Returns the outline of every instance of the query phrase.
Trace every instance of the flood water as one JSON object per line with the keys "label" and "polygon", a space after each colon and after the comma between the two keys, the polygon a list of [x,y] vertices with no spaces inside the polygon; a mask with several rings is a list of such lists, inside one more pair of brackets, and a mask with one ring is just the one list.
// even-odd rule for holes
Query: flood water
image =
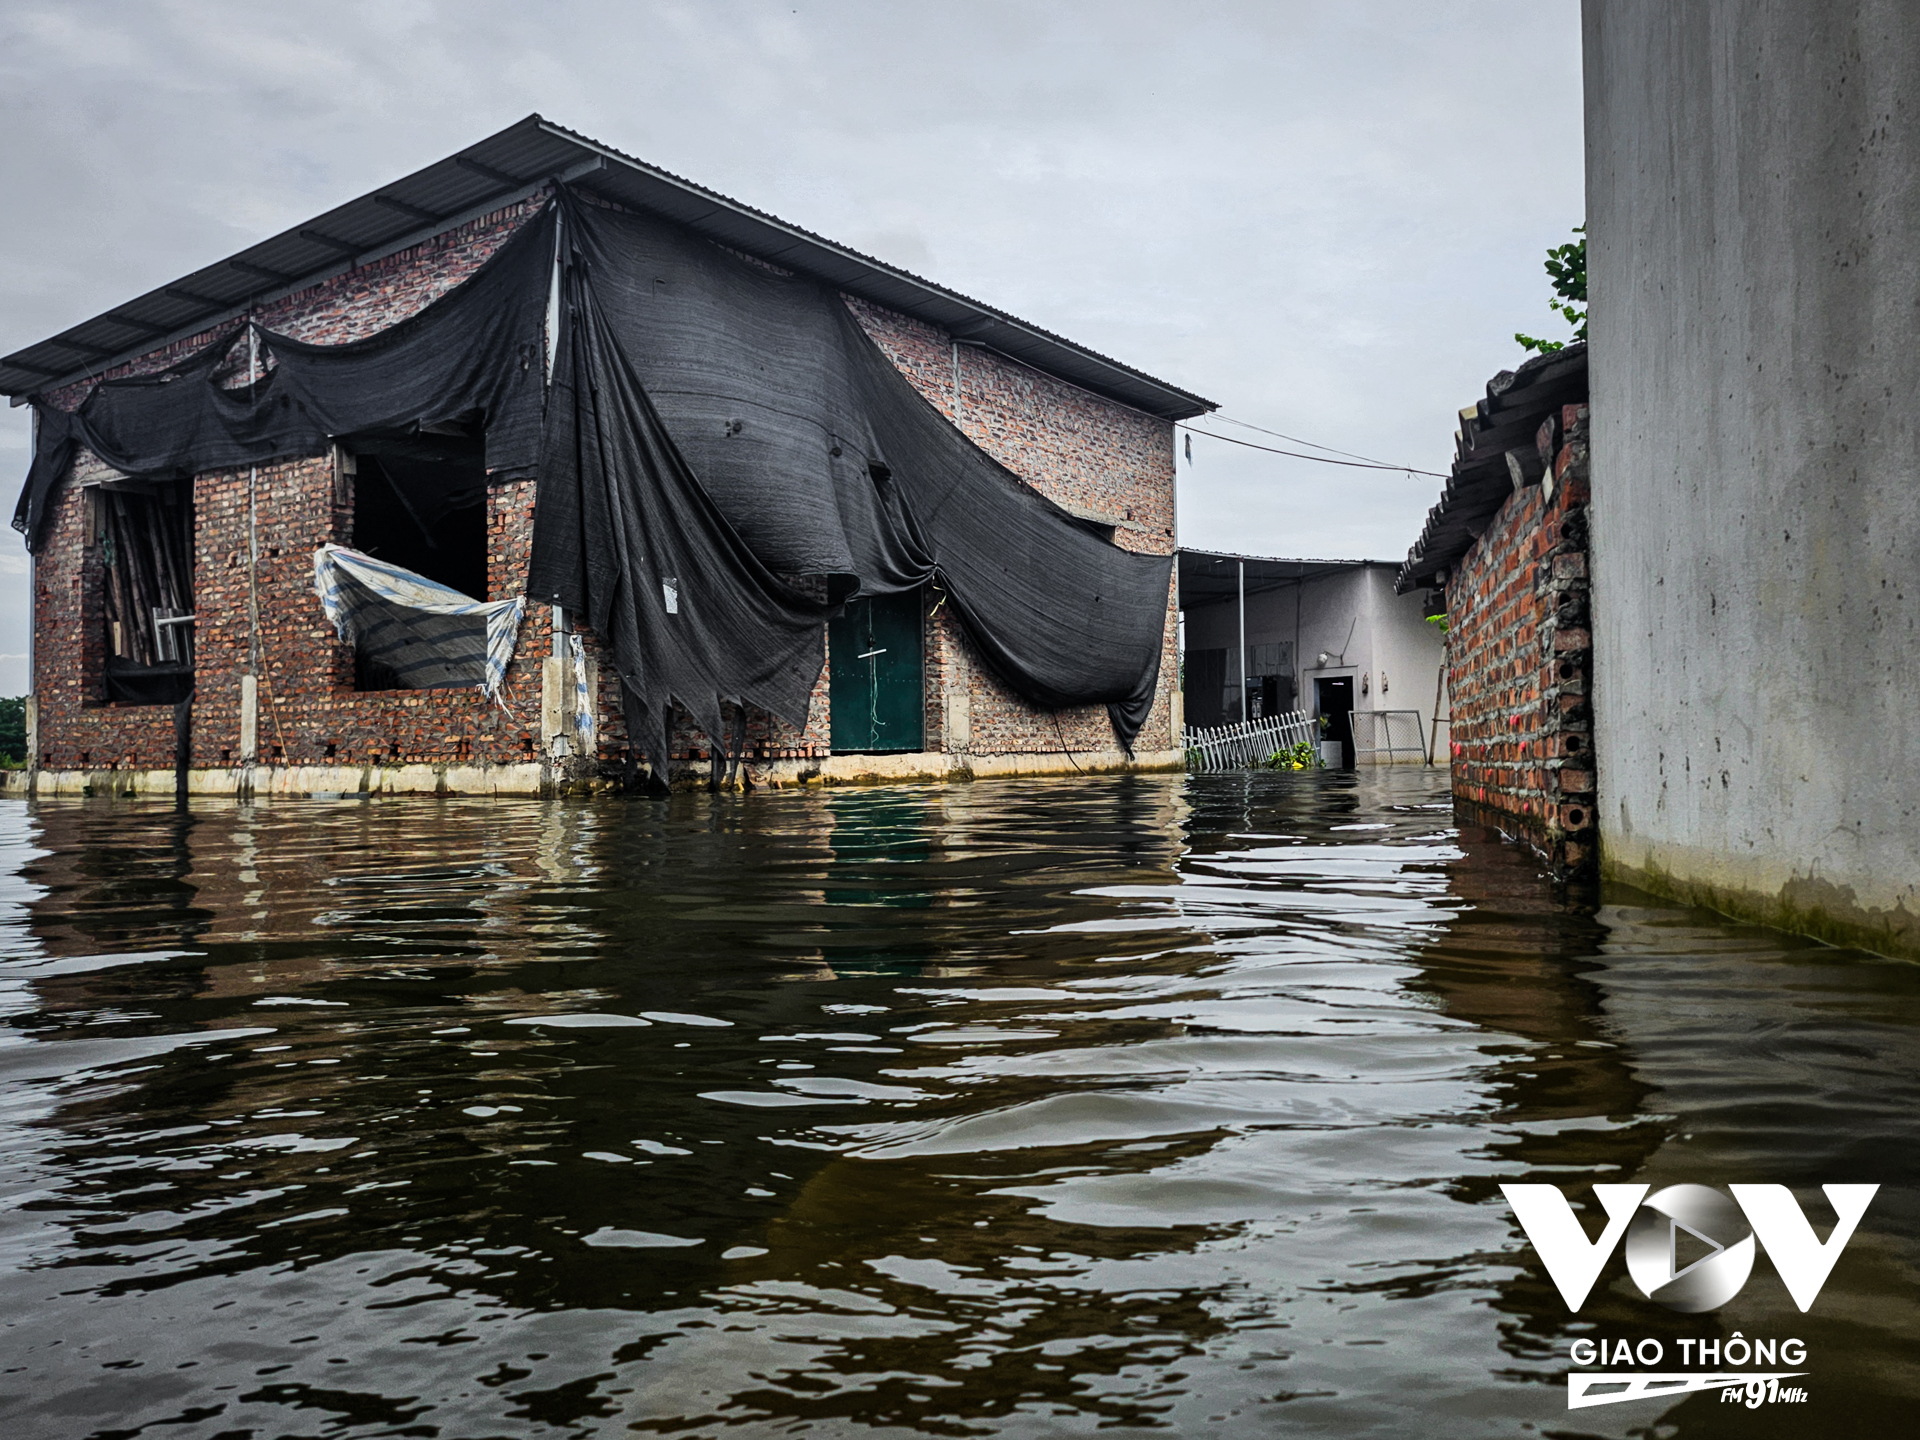
{"label": "flood water", "polygon": [[[602,802],[324,801],[170,809],[121,801],[0,807],[0,1437],[686,1436],[1796,1435],[1908,1433],[1919,1392],[1920,967],[1814,945],[1618,891],[1589,902],[1556,893],[1522,851],[1454,822],[1436,771],[1112,778]],[[1765,1259],[1725,1309],[1685,1317],[1642,1299],[1616,1256],[1577,1319],[1557,1295],[1497,1188],[1507,1181],[1790,1184],[1824,1236],[1823,1181],[1883,1186],[1811,1313],[1799,1314]],[[1567,1411],[1570,1339],[1731,1335],[1803,1338],[1808,1402],[1749,1409],[1708,1393]]]}

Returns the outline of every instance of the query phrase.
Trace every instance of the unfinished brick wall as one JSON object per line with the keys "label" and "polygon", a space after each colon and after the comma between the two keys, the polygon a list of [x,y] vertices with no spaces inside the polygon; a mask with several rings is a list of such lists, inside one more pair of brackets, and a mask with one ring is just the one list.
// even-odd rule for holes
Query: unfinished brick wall
{"label": "unfinished brick wall", "polygon": [[[350,540],[343,524],[351,507],[337,507],[331,455],[205,476],[196,479],[196,571],[197,641],[194,764],[216,766],[240,761],[241,677],[246,673],[254,626],[248,583],[257,597],[260,668],[257,738],[261,760],[287,764],[510,763],[531,759],[538,722],[539,664],[548,625],[543,609],[524,625],[502,705],[466,689],[357,691],[351,648],[339,641],[314,592],[312,555],[321,544]],[[531,530],[531,481],[492,486],[489,493],[490,583],[519,594]]]}
{"label": "unfinished brick wall", "polygon": [[1587,559],[1587,513],[1590,489],[1586,405],[1564,407],[1553,457],[1553,483],[1525,485],[1507,500],[1446,583],[1453,794],[1468,814],[1534,843],[1562,875],[1590,874],[1595,865],[1595,793],[1590,704],[1591,651]]}
{"label": "unfinished brick wall", "polygon": [[[519,763],[539,758],[541,663],[553,648],[549,608],[530,605],[499,702],[462,690],[357,692],[351,650],[334,635],[312,590],[312,551],[324,542],[351,543],[351,480],[338,480],[330,454],[195,478],[196,685],[190,754],[196,767],[240,764],[242,680],[258,637],[257,756],[267,764]],[[922,393],[992,455],[1059,503],[1114,523],[1117,544],[1162,555],[1174,549],[1173,427],[986,351],[963,347],[956,391],[949,335],[902,315],[849,299],[862,324]],[[172,708],[105,704],[98,548],[88,533],[85,483],[115,477],[95,456],[83,455],[57,497],[37,571],[35,670],[39,764],[50,769],[170,769],[175,754]],[[535,195],[396,254],[259,305],[260,323],[318,344],[356,340],[407,318],[472,274],[540,207]],[[1102,752],[1114,743],[1103,709],[1091,706],[1054,717],[1012,696],[970,653],[936,589],[928,589],[926,613],[926,748],[976,754]],[[524,593],[536,485],[519,480],[491,487],[487,522],[489,599]],[[749,755],[762,761],[823,759],[830,747],[825,669],[804,727],[750,715]],[[627,754],[617,675],[600,663],[598,761],[615,765]],[[1171,750],[1174,665],[1167,663],[1138,750]],[[119,365],[110,375],[150,373],[180,360],[217,336],[211,330]],[[676,760],[709,759],[712,742],[682,723],[673,740]],[[77,405],[87,388],[78,384],[50,397],[56,404]],[[1170,594],[1163,655],[1173,655],[1176,619]],[[597,636],[583,636],[589,658],[605,662]]]}
{"label": "unfinished brick wall", "polygon": [[[376,764],[476,760],[509,763],[532,759],[539,706],[539,659],[549,643],[546,610],[529,613],[500,704],[467,690],[355,691],[352,650],[338,640],[313,591],[312,550],[344,537],[334,500],[331,456],[200,476],[195,481],[196,688],[193,709],[192,764],[210,767],[239,764],[242,687],[254,634],[252,591],[257,598],[261,660],[257,739],[261,759],[288,764]],[[101,700],[100,548],[87,532],[88,491],[69,486],[58,500],[37,565],[36,683],[40,765],[60,769],[160,769],[175,762],[171,707],[110,704]],[[532,481],[493,486],[489,510],[491,589],[518,594],[531,538]]]}

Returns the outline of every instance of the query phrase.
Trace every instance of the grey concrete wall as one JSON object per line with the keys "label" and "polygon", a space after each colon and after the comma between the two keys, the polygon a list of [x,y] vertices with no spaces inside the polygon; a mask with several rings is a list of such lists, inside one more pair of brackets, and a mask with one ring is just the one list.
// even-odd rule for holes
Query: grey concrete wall
{"label": "grey concrete wall", "polygon": [[1594,681],[1604,867],[1608,874],[1783,926],[1892,952],[1920,955],[1920,577],[1920,3],[1825,0],[1586,0],[1584,25],[1591,328]]}

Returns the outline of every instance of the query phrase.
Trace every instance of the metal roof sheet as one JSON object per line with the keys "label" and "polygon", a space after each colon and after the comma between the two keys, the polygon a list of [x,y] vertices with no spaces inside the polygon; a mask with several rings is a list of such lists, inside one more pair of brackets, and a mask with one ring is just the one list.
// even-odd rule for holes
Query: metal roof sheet
{"label": "metal roof sheet", "polygon": [[1178,552],[1179,593],[1182,610],[1234,600],[1240,592],[1241,565],[1245,565],[1245,594],[1252,596],[1341,571],[1376,566],[1391,566],[1396,562],[1364,559],[1281,558],[1206,551],[1183,548]]}
{"label": "metal roof sheet", "polygon": [[1587,346],[1578,340],[1557,352],[1534,356],[1513,371],[1501,371],[1488,382],[1486,396],[1462,411],[1452,471],[1395,580],[1399,594],[1434,584],[1464,556],[1516,488],[1507,460],[1508,450],[1534,454],[1534,435],[1541,423],[1565,404],[1585,402],[1587,395]]}
{"label": "metal roof sheet", "polygon": [[358,265],[367,264],[512,202],[557,178],[675,222],[718,242],[934,325],[1059,378],[1166,420],[1184,419],[1215,408],[1213,403],[986,304],[809,232],[534,115],[466,149],[217,262],[0,359],[0,392],[17,398],[74,383],[225,321]]}

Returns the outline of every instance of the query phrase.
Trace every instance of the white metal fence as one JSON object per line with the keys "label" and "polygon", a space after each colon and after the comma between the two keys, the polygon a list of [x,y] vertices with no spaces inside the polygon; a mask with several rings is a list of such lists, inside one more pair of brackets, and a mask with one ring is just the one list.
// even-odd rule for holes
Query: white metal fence
{"label": "white metal fence", "polygon": [[1210,729],[1186,729],[1183,736],[1189,771],[1210,772],[1261,766],[1273,754],[1302,742],[1317,745],[1320,738],[1319,726],[1302,712],[1297,711]]}
{"label": "white metal fence", "polygon": [[1431,763],[1420,714],[1417,710],[1356,711],[1351,714],[1356,764],[1424,764]]}

